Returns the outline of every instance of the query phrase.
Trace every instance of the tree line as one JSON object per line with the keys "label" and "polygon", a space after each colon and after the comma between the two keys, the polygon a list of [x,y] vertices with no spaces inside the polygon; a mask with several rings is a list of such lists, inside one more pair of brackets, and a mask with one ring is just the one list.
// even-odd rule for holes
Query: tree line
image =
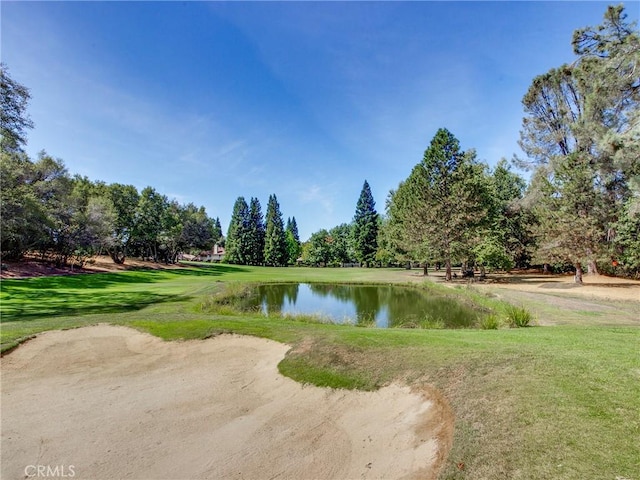
{"label": "tree line", "polygon": [[70,175],[62,161],[42,152],[33,160],[25,153],[26,131],[34,126],[26,112],[30,92],[10,77],[6,67],[2,63],[0,74],[2,97],[0,177],[0,219],[2,259],[19,259],[27,253],[34,253],[59,265],[82,264],[90,257],[100,253],[109,254],[115,263],[123,263],[128,255],[171,263],[177,260],[179,253],[210,248],[223,237],[219,218],[209,218],[204,208],[191,203],[183,205],[162,195],[152,187],[146,187],[140,193],[133,185],[108,184],[77,175]]}
{"label": "tree line", "polygon": [[[443,127],[436,132],[421,160],[386,199],[385,215],[378,215],[369,184],[365,180],[352,222],[315,232],[301,244],[295,217],[284,220],[275,194],[269,197],[265,219],[258,198],[236,200],[227,234],[225,261],[236,264],[282,266],[300,262],[310,265],[341,265],[354,263],[370,266],[417,262],[444,267],[447,280],[452,278],[452,265],[474,265],[483,270],[541,265],[575,269],[576,281],[581,282],[583,270],[640,276],[640,38],[635,23],[627,22],[623,6],[609,6],[601,25],[575,30],[572,41],[575,60],[534,78],[522,101],[525,113],[519,143],[527,158],[514,158],[511,163],[532,173],[529,183],[512,171],[510,163],[503,159],[492,169],[478,158],[474,149],[463,150],[454,134]],[[204,249],[225,241],[219,220],[209,218],[202,207],[178,204],[148,187],[139,192],[131,185],[107,184],[69,175],[62,163],[43,152],[33,161],[23,152],[27,129],[34,127],[26,112],[30,92],[11,79],[2,64],[2,119],[1,198],[2,258],[16,258],[31,250],[62,263],[100,251],[109,253],[117,263],[129,254],[161,261],[175,261],[180,251]]]}
{"label": "tree line", "polygon": [[285,227],[276,194],[271,194],[268,199],[266,220],[262,213],[261,204],[257,198],[252,197],[249,205],[243,196],[238,197],[234,205],[226,239],[224,260],[228,263],[246,265],[286,266],[291,264],[295,264],[300,254],[300,241],[297,224],[295,217],[289,218]]}
{"label": "tree line", "polygon": [[369,184],[365,179],[357,204],[354,218],[350,224],[344,223],[329,230],[322,229],[312,234],[308,241],[303,244],[301,261],[306,265],[338,266],[348,264],[356,264],[368,266],[378,264],[376,257],[378,250],[378,237],[381,219],[375,208],[375,202]]}
{"label": "tree line", "polygon": [[[581,283],[584,267],[592,274],[604,269],[607,273],[640,276],[640,39],[635,23],[627,22],[623,6],[609,6],[601,25],[575,30],[572,41],[576,61],[551,70],[535,78],[523,99],[524,113],[520,142],[527,159],[514,158],[513,164],[533,172],[529,184],[511,170],[508,162],[502,159],[493,170],[478,160],[474,149],[463,151],[457,138],[445,128],[438,130],[424,153],[423,159],[387,198],[385,217],[380,219],[375,259],[381,265],[415,261],[444,266],[447,280],[452,278],[452,264],[474,265],[480,268],[510,269],[534,264],[575,270],[575,280]],[[355,225],[345,225],[314,233],[305,248],[309,261],[339,262],[357,258],[349,232]]]}

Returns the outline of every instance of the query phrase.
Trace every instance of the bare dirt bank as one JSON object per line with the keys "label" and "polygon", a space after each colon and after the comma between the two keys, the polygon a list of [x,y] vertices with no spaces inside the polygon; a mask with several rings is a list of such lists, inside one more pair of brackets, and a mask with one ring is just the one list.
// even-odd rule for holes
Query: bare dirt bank
{"label": "bare dirt bank", "polygon": [[443,421],[433,418],[437,409],[427,397],[395,384],[375,392],[355,392],[303,386],[279,374],[276,367],[289,347],[263,339],[227,335],[201,341],[167,342],[128,328],[101,325],[73,330],[46,332],[2,358],[2,478],[25,478],[27,467],[41,465],[72,471],[74,478],[109,479],[117,478],[172,479],[240,478],[247,479],[289,478],[301,479],[434,478],[437,460],[442,456],[436,437]]}

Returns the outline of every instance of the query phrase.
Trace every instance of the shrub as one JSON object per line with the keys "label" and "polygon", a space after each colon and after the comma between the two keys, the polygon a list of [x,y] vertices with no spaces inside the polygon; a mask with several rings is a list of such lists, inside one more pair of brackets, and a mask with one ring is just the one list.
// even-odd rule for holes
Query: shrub
{"label": "shrub", "polygon": [[498,316],[494,314],[490,314],[482,318],[480,322],[480,327],[483,329],[498,329],[500,325],[500,320]]}
{"label": "shrub", "polygon": [[522,307],[518,307],[511,305],[507,307],[507,318],[508,322],[511,327],[526,327],[530,324],[533,319],[532,314],[526,308]]}

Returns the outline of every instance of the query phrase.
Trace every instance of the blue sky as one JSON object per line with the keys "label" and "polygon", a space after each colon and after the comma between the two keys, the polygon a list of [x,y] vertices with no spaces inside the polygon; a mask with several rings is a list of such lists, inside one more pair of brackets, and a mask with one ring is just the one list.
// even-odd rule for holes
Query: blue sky
{"label": "blue sky", "polygon": [[[295,215],[303,241],[315,231],[351,221],[364,179],[369,181],[379,212],[383,212],[387,193],[408,176],[439,127],[447,127],[460,141],[463,149],[476,148],[479,158],[492,166],[501,158],[522,155],[517,144],[523,114],[521,100],[534,77],[573,59],[570,36],[577,27],[600,24],[606,2],[264,2],[1,2],[1,55],[14,79],[31,89],[30,115],[35,124],[26,150],[34,156],[42,149],[63,160],[70,172],[98,180],[153,187],[170,198],[205,206],[210,216],[219,217],[226,232],[236,197],[258,197],[265,211],[269,194],[276,193],[284,219]],[[639,13],[630,2],[626,12],[635,20]]]}

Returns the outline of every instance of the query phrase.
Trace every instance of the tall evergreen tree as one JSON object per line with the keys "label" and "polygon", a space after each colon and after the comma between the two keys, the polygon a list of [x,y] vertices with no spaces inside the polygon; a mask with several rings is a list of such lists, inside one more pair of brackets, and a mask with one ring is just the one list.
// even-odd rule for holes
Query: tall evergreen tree
{"label": "tall evergreen tree", "polygon": [[275,194],[269,196],[266,217],[266,233],[265,238],[264,261],[267,266],[286,266],[289,258],[287,249],[287,245],[283,220],[279,205]]}
{"label": "tall evergreen tree", "polygon": [[575,279],[576,283],[582,283],[582,265],[591,259],[601,240],[600,222],[603,192],[593,189],[594,174],[587,156],[575,153],[570,155],[559,165],[555,167],[554,175],[549,178],[539,176],[538,180],[542,194],[534,208],[540,223],[537,229],[538,245],[537,255],[540,262],[558,262],[573,264],[576,272]]}
{"label": "tall evergreen tree", "polygon": [[213,232],[213,238],[214,244],[224,247],[225,240],[223,234],[222,227],[220,222],[219,217],[216,217],[214,221]]}
{"label": "tall evergreen tree", "polygon": [[246,249],[249,221],[249,208],[243,196],[237,198],[234,204],[233,211],[226,239],[225,256],[225,261],[234,264],[247,264]]}
{"label": "tall evergreen tree", "polygon": [[252,197],[250,201],[249,212],[249,227],[248,238],[247,259],[247,263],[251,265],[262,265],[264,261],[265,233],[265,226],[260,203],[258,199]]}
{"label": "tall evergreen tree", "polygon": [[401,246],[428,260],[444,262],[446,269],[446,280],[450,281],[452,277],[451,265],[453,260],[463,260],[468,257],[475,242],[479,241],[479,228],[484,225],[490,207],[489,186],[485,173],[485,166],[475,161],[475,151],[462,152],[457,139],[447,129],[439,129],[424,154],[423,161],[415,166],[408,179],[402,183],[389,199],[388,210],[392,231],[402,236]]}
{"label": "tall evergreen tree", "polygon": [[[535,78],[523,100],[526,114],[521,135],[521,146],[531,160],[530,165],[541,169],[540,175],[553,179],[558,172],[565,182],[570,180],[565,171],[576,162],[580,163],[579,175],[591,179],[589,197],[595,199],[597,205],[589,219],[590,231],[599,232],[599,239],[594,243],[592,238],[588,239],[589,246],[578,250],[591,252],[586,260],[590,272],[596,273],[596,260],[608,257],[612,246],[609,242],[616,240],[615,230],[625,202],[633,195],[633,178],[640,175],[638,121],[640,117],[640,86],[637,73],[640,68],[640,38],[634,24],[627,23],[624,6],[608,6],[602,25],[575,30],[572,43],[577,59],[569,65],[563,65]],[[580,217],[560,222],[567,228],[582,225]],[[577,210],[568,208],[563,211],[568,215],[576,214]],[[547,248],[538,253],[556,254]],[[531,189],[530,194],[538,196],[541,192]],[[572,233],[580,239],[580,230]],[[562,248],[558,247],[558,255],[562,256]],[[540,211],[544,214],[553,212]]]}
{"label": "tall evergreen tree", "polygon": [[361,193],[356,206],[356,211],[354,216],[352,233],[353,237],[353,246],[357,260],[362,263],[368,266],[374,262],[377,249],[378,226],[379,216],[375,209],[375,203],[368,183],[365,179]]}
{"label": "tall evergreen tree", "polygon": [[288,260],[289,264],[295,264],[302,253],[302,249],[299,237],[297,225],[295,217],[287,219],[286,233],[286,237],[288,256]]}

